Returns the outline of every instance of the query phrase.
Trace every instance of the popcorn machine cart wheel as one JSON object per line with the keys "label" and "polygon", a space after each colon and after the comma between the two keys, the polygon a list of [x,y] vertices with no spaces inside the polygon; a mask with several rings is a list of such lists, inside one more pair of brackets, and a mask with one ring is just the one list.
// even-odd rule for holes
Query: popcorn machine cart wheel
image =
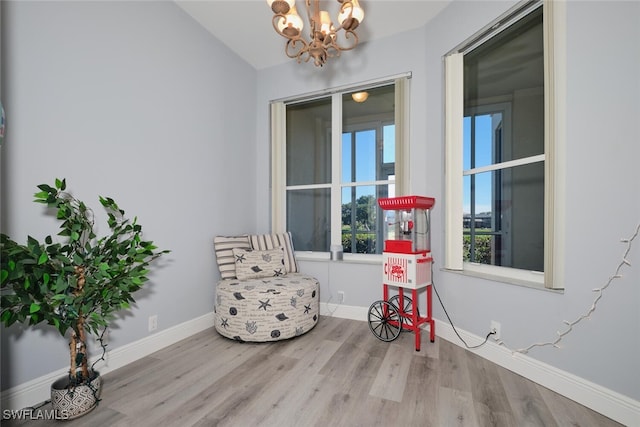
{"label": "popcorn machine cart wheel", "polygon": [[[432,297],[430,235],[430,208],[436,203],[434,198],[420,196],[403,196],[399,197],[378,199],[378,203],[384,211],[396,211],[385,215],[385,235],[393,238],[385,240],[383,255],[383,299],[374,302],[369,308],[368,322],[371,332],[379,339],[386,342],[394,341],[403,330],[413,331],[415,336],[415,350],[420,351],[421,326],[425,323],[429,324],[431,342],[435,342],[435,323],[432,317]],[[426,292],[426,316],[421,316],[419,312],[418,293]],[[397,288],[398,293],[390,297],[389,292],[390,288]],[[410,290],[410,296],[404,294],[406,290]]]}

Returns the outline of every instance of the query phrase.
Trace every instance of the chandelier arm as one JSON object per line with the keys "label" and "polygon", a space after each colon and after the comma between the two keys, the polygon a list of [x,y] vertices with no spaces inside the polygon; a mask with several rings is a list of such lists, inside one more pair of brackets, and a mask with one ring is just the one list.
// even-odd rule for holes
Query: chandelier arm
{"label": "chandelier arm", "polygon": [[358,44],[359,40],[357,35],[354,31],[348,30],[344,30],[345,40],[353,40],[348,45],[342,45],[338,43],[337,37],[327,37],[330,41],[331,47],[337,50],[342,51],[346,51],[354,49]]}
{"label": "chandelier arm", "polygon": [[[304,53],[308,53],[309,47],[308,43],[303,39],[298,37],[296,38],[292,38],[288,40],[285,46],[285,54],[290,58],[295,58],[299,62],[301,62],[301,57]],[[297,42],[302,45],[300,48],[296,47]]]}
{"label": "chandelier arm", "polygon": [[319,21],[319,0],[313,0],[313,9],[311,4],[312,0],[305,0],[306,4],[307,14],[307,18],[310,25],[309,31],[310,37],[313,41],[316,30],[316,26]]}

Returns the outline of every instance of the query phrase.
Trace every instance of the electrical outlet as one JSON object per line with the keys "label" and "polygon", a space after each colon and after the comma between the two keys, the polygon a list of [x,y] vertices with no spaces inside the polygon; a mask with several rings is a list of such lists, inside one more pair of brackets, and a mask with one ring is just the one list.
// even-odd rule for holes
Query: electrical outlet
{"label": "electrical outlet", "polygon": [[151,332],[156,330],[158,326],[158,317],[157,315],[153,315],[148,318],[148,331]]}
{"label": "electrical outlet", "polygon": [[338,302],[340,303],[344,303],[345,301],[345,292],[343,291],[338,291]]}
{"label": "electrical outlet", "polygon": [[496,332],[490,336],[496,341],[501,339],[501,325],[498,321],[494,321],[492,319],[490,327],[490,332]]}

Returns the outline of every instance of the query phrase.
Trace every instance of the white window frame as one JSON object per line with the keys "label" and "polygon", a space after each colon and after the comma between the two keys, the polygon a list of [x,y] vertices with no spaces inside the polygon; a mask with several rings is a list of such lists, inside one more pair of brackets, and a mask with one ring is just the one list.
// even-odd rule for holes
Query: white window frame
{"label": "white window frame", "polygon": [[[565,206],[564,202],[565,188],[565,165],[566,104],[566,0],[538,0],[534,2],[525,1],[521,2],[444,56],[445,68],[445,263],[444,269],[504,282],[545,289],[564,289],[564,240]],[[545,153],[537,161],[545,161],[544,260],[544,272],[540,272],[467,262],[463,262],[463,121],[464,111],[463,88],[463,55],[509,26],[502,25],[532,11],[538,7],[543,7],[545,83]]]}
{"label": "white window frame", "polygon": [[[395,87],[395,187],[396,195],[409,194],[409,133],[410,73],[401,74],[355,85],[326,90],[318,94],[308,94],[295,98],[271,101],[271,176],[272,232],[287,232],[286,215],[287,210],[286,161],[286,108],[287,104],[330,96],[332,97],[332,144],[331,220],[331,246],[341,246],[341,234],[342,214],[341,194],[343,186],[385,184],[389,181],[342,183],[341,175],[342,113],[342,94],[378,87],[393,83]],[[343,257],[344,261],[369,262],[380,262],[382,254],[361,254],[345,253]],[[330,259],[330,252],[296,251],[296,255],[299,259],[326,260]]]}

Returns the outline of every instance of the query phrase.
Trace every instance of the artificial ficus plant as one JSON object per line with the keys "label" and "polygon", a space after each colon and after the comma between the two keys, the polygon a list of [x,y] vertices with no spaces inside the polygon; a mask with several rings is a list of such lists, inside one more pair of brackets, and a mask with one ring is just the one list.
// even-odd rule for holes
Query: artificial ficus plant
{"label": "artificial ficus plant", "polygon": [[148,280],[149,264],[169,250],[159,250],[153,243],[142,239],[142,228],[135,217],[132,221],[124,217],[125,213],[112,198],[99,196],[99,201],[107,212],[110,234],[99,239],[94,232],[94,213],[84,203],[66,192],[66,179],[56,179],[53,187],[46,184],[39,185],[34,201],[54,210],[61,223],[59,232],[62,242],[55,242],[49,234],[42,243],[28,235],[26,245],[18,244],[7,235],[0,234],[1,261],[0,300],[1,306],[0,319],[6,327],[16,323],[31,325],[45,323],[54,326],[63,337],[70,333],[70,366],[69,377],[71,386],[85,384],[93,379],[88,364],[86,345],[86,332],[99,337],[118,310],[127,309],[134,300],[133,296]]}

